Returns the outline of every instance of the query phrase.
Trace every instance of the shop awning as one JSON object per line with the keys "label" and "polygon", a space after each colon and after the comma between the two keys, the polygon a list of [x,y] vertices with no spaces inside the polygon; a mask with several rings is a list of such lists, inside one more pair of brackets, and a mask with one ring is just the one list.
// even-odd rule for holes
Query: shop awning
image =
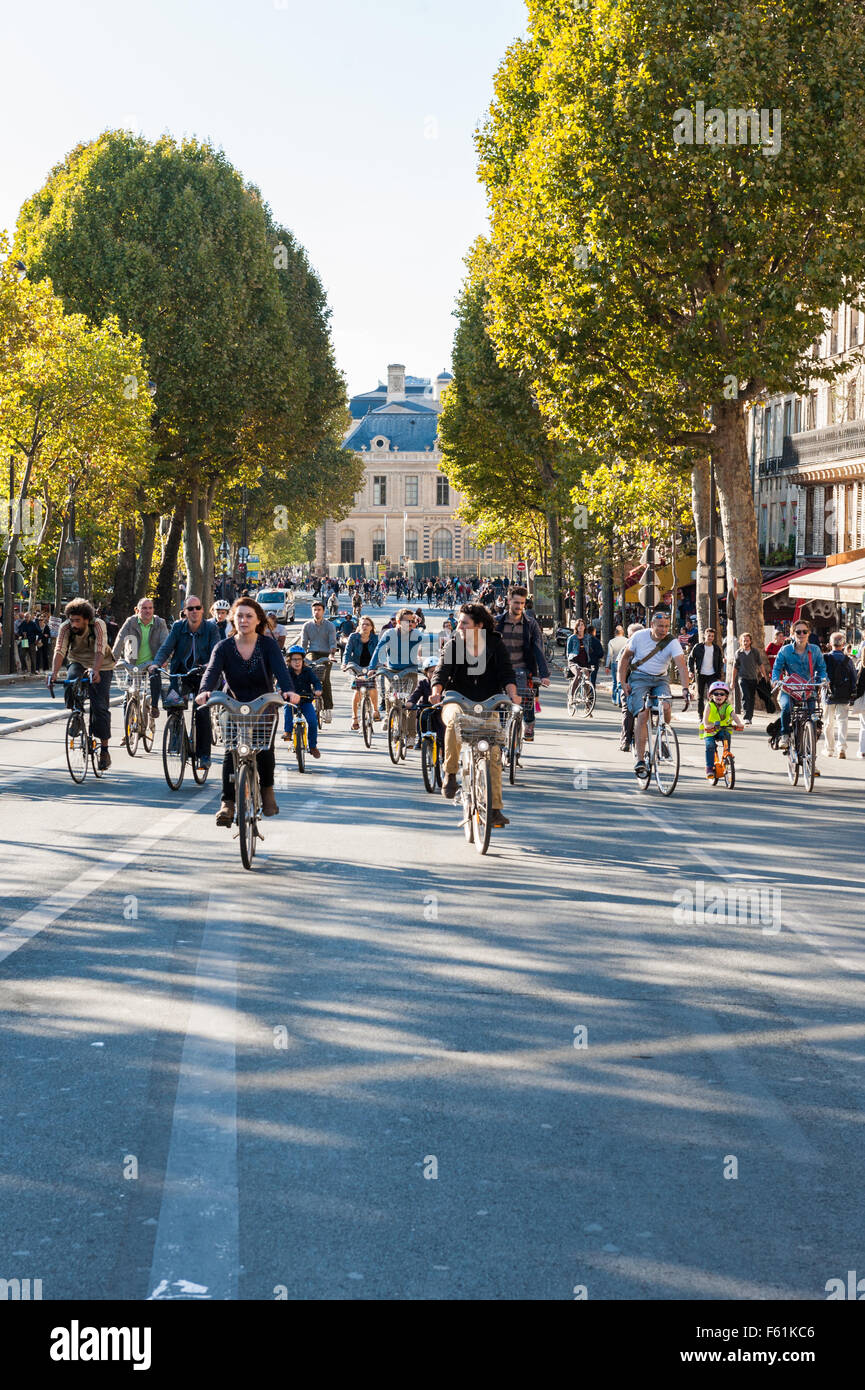
{"label": "shop awning", "polygon": [[762,586],[763,595],[767,596],[779,593],[787,589],[790,584],[804,576],[822,571],[822,566],[810,566],[805,568],[794,569],[765,582]]}
{"label": "shop awning", "polygon": [[[698,563],[696,555],[677,557],[676,566],[676,587],[686,587],[694,583]],[[667,565],[656,570],[656,575],[663,594],[672,589],[672,565]],[[630,603],[639,603],[639,596],[640,578],[635,581],[633,585],[626,590],[626,601]],[[641,578],[645,567],[640,572]]]}
{"label": "shop awning", "polygon": [[790,585],[790,593],[791,597],[809,600],[821,599],[842,603],[862,603],[865,590],[865,557],[845,564],[834,566],[830,565],[805,579]]}

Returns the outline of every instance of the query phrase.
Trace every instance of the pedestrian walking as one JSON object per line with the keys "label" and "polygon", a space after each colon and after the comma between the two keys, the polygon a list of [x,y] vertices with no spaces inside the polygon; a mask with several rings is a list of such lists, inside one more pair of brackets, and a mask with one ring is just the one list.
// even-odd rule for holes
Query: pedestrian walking
{"label": "pedestrian walking", "polygon": [[706,628],[703,640],[695,645],[688,659],[689,669],[697,684],[698,716],[702,720],[706,694],[710,685],[720,678],[722,671],[723,658],[721,650],[715,640],[716,634],[714,629]]}
{"label": "pedestrian walking", "polygon": [[624,634],[623,624],[617,624],[613,636],[608,644],[605,664],[605,668],[612,673],[612,700],[614,704],[619,705],[618,661],[622,651],[627,644],[627,639]]}
{"label": "pedestrian walking", "polygon": [[745,727],[749,727],[753,720],[755,696],[758,682],[765,674],[765,669],[761,655],[753,646],[752,636],[748,631],[741,635],[740,645],[734,661],[733,678],[739,685]]}
{"label": "pedestrian walking", "polygon": [[857,693],[857,673],[851,658],[844,651],[845,633],[836,631],[830,636],[830,649],[826,656],[826,666],[829,688],[824,696],[823,709],[823,755],[831,758],[836,751],[839,759],[846,759],[849,708]]}

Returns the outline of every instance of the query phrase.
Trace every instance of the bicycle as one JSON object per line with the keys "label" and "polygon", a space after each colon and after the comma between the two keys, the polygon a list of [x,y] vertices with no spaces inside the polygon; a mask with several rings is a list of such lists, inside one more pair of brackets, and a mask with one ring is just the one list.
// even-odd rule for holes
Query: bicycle
{"label": "bicycle", "polygon": [[727,788],[732,790],[735,784],[735,761],[727,741],[717,737],[714,759],[714,787],[723,779]]}
{"label": "bicycle", "polygon": [[191,763],[193,778],[197,784],[202,785],[207,781],[209,768],[198,766],[196,707],[194,699],[191,706],[190,725],[187,731],[185,716],[190,707],[189,696],[197,693],[199,679],[205,668],[199,665],[180,676],[182,704],[171,707],[167,710],[166,724],[163,734],[162,752],[164,776],[170,789],[176,791],[180,789],[184,779],[187,761]]}
{"label": "bicycle", "polygon": [[577,667],[573,675],[579,677],[575,686],[573,680],[568,690],[567,703],[568,714],[573,717],[579,714],[585,717],[591,717],[595,706],[596,696],[595,688],[592,684],[589,669],[585,667]]}
{"label": "bicycle", "polygon": [[360,721],[364,742],[367,749],[371,749],[374,730],[374,711],[371,693],[375,688],[375,676],[369,676],[366,669],[351,663],[346,669],[354,673],[355,678],[352,683],[352,688],[360,690],[362,694],[360,704]]}
{"label": "bicycle", "polygon": [[[324,718],[324,698],[323,690],[314,692],[313,698],[320,734],[324,729],[326,722]],[[323,686],[326,674],[333,664],[333,659],[329,657],[323,657],[311,663]]]}
{"label": "bicycle", "polygon": [[299,705],[293,707],[291,738],[291,742],[296,758],[299,771],[304,774],[306,763],[306,753],[309,747],[308,732],[308,722]]}
{"label": "bicycle", "polygon": [[[659,791],[664,796],[671,796],[677,784],[680,770],[680,754],[676,730],[659,715],[659,698],[647,693],[644,697],[642,709],[649,711],[649,726],[646,753],[644,760],[646,771],[637,775],[638,785],[643,793],[648,790],[653,774]],[[688,706],[689,696],[683,695],[684,707]],[[634,741],[634,756],[637,761],[636,735]]]}
{"label": "bicycle", "polygon": [[[89,760],[95,777],[102,778],[106,772],[98,766],[102,743],[93,734],[93,708],[90,699],[90,673],[80,676],[64,681],[64,699],[70,711],[65,728],[65,750],[68,769],[73,781],[80,786],[85,780]],[[49,686],[51,697],[55,698],[53,680]],[[89,701],[88,716],[85,720],[85,709]]]}
{"label": "bicycle", "polygon": [[266,694],[251,702],[236,701],[220,692],[210,694],[209,703],[217,707],[224,747],[233,755],[235,792],[235,819],[244,869],[251,870],[258,840],[264,838],[259,827],[262,811],[262,797],[256,754],[272,748],[278,721],[277,707],[281,708],[284,703],[283,697],[274,693]]}
{"label": "bicycle", "polygon": [[[451,691],[444,695],[442,704],[457,703],[460,711],[457,721],[457,732],[461,742],[460,757],[460,797],[463,813],[461,825],[467,841],[483,856],[487,853],[491,836],[492,804],[491,753],[494,746],[503,747],[506,739],[505,726],[502,722],[510,712],[523,710],[503,695],[494,696],[486,701],[475,703]],[[498,728],[493,726],[491,715],[498,715]]]}
{"label": "bicycle", "polygon": [[443,760],[443,745],[436,731],[432,709],[428,707],[419,711],[419,723],[421,739],[421,768],[424,785],[427,792],[432,793],[443,784],[442,764]]}
{"label": "bicycle", "polygon": [[115,668],[118,681],[125,694],[123,714],[124,737],[123,741],[129,755],[134,758],[140,741],[147,752],[152,751],[155,733],[149,682],[145,668],[134,666],[129,663],[119,663]]}
{"label": "bicycle", "polygon": [[372,605],[380,609],[383,605],[384,599],[380,591],[376,591],[372,596],[370,601]]}
{"label": "bicycle", "polygon": [[385,701],[388,750],[392,763],[396,765],[406,758],[409,739],[409,712],[405,698],[413,692],[417,682],[418,672],[416,668],[402,672],[382,671],[387,683]]}
{"label": "bicycle", "polygon": [[[805,791],[810,793],[813,789],[816,774],[817,738],[823,727],[816,708],[816,693],[826,687],[826,682],[796,680],[795,684],[781,680],[773,688],[773,693],[782,690],[791,695],[792,702],[790,712],[791,727],[787,752],[787,771],[790,784],[796,787],[801,775]],[[779,747],[778,738],[770,740],[772,747]],[[813,700],[815,708],[810,708]]]}

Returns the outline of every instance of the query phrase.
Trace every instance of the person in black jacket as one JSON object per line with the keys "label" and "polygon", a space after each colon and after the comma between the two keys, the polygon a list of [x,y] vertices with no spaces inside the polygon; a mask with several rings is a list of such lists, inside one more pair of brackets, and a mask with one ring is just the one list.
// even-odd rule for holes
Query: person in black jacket
{"label": "person in black jacket", "polygon": [[825,658],[829,689],[824,695],[823,708],[824,730],[823,754],[828,758],[837,753],[838,759],[846,759],[849,707],[856,697],[857,691],[858,675],[852,660],[844,651],[846,638],[844,632],[834,632],[830,638],[830,649]]}
{"label": "person in black jacket", "polygon": [[723,664],[723,657],[720,647],[715,643],[716,632],[709,627],[705,632],[702,640],[693,647],[688,659],[689,669],[697,684],[698,714],[702,721],[706,693],[710,685],[721,677]]}
{"label": "person in black jacket", "polygon": [[[482,604],[467,604],[460,609],[456,636],[447,644],[432,678],[432,703],[440,703],[443,691],[452,690],[468,699],[481,702],[504,693],[515,704],[518,699],[515,673],[503,640],[494,629],[492,616]],[[457,790],[456,774],[460,761],[460,740],[456,725],[460,708],[455,704],[445,705],[442,711],[445,733],[442,795],[453,800]],[[500,828],[509,824],[502,811],[501,748],[495,743],[491,750],[492,826]],[[499,727],[498,714],[490,716],[491,730]]]}
{"label": "person in black jacket", "polygon": [[543,647],[543,635],[535,617],[527,611],[528,594],[525,586],[513,585],[509,591],[507,611],[494,618],[495,630],[503,639],[513,666],[523,707],[525,740],[529,742],[534,739],[535,721],[535,704],[534,695],[527,677],[540,677],[542,685],[550,685],[549,670]]}

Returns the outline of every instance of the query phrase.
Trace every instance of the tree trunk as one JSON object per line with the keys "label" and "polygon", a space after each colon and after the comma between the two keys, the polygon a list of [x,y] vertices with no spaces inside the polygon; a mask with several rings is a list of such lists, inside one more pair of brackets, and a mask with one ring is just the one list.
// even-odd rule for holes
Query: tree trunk
{"label": "tree trunk", "polygon": [[[11,674],[15,673],[14,640],[14,599],[13,590],[16,559],[23,515],[23,509],[26,498],[35,455],[35,449],[27,459],[14,511],[9,519],[10,523],[7,553],[3,570],[3,626],[2,649],[2,669]],[[14,501],[10,495],[10,508]]]}
{"label": "tree trunk", "polygon": [[605,655],[614,630],[614,614],[613,573],[612,564],[609,559],[604,559],[602,563],[602,589],[603,599],[601,619],[601,639]]}
{"label": "tree trunk", "polygon": [[186,503],[182,501],[177,503],[173,511],[169,531],[164,542],[163,557],[158,576],[155,603],[156,612],[167,621],[171,621],[174,603],[175,572],[183,531]]}
{"label": "tree trunk", "polygon": [[68,505],[63,514],[60,537],[54,571],[54,612],[59,616],[63,607],[63,580],[62,573],[64,548],[69,539],[70,531],[70,519]]}
{"label": "tree trunk", "polygon": [[119,528],[117,564],[115,568],[111,608],[114,618],[121,622],[131,613],[136,599],[135,590],[136,562],[135,548],[136,540],[136,530],[134,518],[130,521],[121,521]]}
{"label": "tree trunk", "polygon": [[156,530],[160,519],[158,513],[141,512],[142,528],[142,540],[135,575],[135,591],[136,601],[148,594],[155,544]]}
{"label": "tree trunk", "polygon": [[[698,550],[701,542],[709,537],[710,521],[710,484],[709,459],[705,458],[696,465],[692,472],[692,504],[697,538]],[[709,591],[701,592],[701,580],[708,577],[708,568],[700,563],[698,558],[697,571],[697,609],[698,629],[701,636],[709,625]]]}
{"label": "tree trunk", "polygon": [[184,533],[184,558],[186,573],[186,595],[202,595],[202,571],[199,540],[199,489],[197,483],[192,489],[186,516],[186,523]]}
{"label": "tree trunk", "polygon": [[739,632],[751,632],[754,648],[764,653],[764,630],[762,578],[759,556],[756,516],[751,489],[744,412],[740,402],[726,402],[714,408],[715,432],[713,450],[722,523],[726,546],[728,580],[731,590],[735,581],[737,592],[737,624]]}
{"label": "tree trunk", "polygon": [[550,544],[551,571],[553,583],[554,607],[554,615],[557,625],[563,621],[563,588],[561,534],[560,517],[556,511],[550,511],[548,518],[548,529]]}
{"label": "tree trunk", "polygon": [[202,569],[202,601],[205,607],[205,618],[208,614],[213,601],[215,580],[215,549],[209,520],[216,488],[215,480],[208,487],[203,503],[198,525],[199,541]]}

